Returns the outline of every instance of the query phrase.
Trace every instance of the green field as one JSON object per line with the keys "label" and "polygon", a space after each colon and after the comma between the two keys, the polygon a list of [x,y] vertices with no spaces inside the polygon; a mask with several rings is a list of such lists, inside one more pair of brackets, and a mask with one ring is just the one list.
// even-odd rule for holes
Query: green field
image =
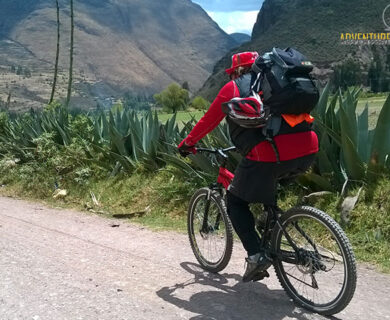
{"label": "green field", "polygon": [[[202,117],[205,112],[206,111],[180,111],[177,113],[176,120],[177,122],[181,122],[182,121],[187,122],[191,120],[193,116],[196,120],[198,120]],[[158,116],[161,122],[164,122],[169,119],[174,115],[172,114],[162,113]]]}
{"label": "green field", "polygon": [[382,95],[377,97],[363,98],[359,99],[358,106],[358,108],[357,106],[358,111],[362,111],[364,107],[368,104],[370,112],[371,112],[375,111],[379,113],[386,100],[386,96],[382,96]]}
{"label": "green field", "polygon": [[359,99],[357,110],[358,114],[360,114],[364,109],[366,105],[368,105],[369,119],[369,126],[370,128],[374,128],[375,126],[381,110],[385,102],[386,98],[385,96],[377,96],[379,97],[375,97]]}

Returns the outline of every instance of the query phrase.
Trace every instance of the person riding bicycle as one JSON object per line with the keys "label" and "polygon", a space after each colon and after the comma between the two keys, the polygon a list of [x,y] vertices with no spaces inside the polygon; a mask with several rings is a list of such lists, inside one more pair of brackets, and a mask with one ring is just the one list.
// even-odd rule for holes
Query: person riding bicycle
{"label": "person riding bicycle", "polygon": [[[318,150],[318,138],[311,125],[314,119],[309,114],[303,114],[296,116],[282,116],[282,123],[279,132],[273,139],[278,152],[278,157],[272,144],[262,135],[252,129],[246,129],[228,120],[230,135],[233,143],[244,156],[237,168],[232,182],[227,191],[227,212],[235,230],[248,254],[246,260],[247,264],[243,279],[244,283],[250,281],[271,266],[271,259],[267,257],[260,243],[260,238],[255,228],[255,219],[249,207],[250,203],[261,203],[268,206],[276,206],[277,201],[276,197],[277,181],[283,177],[304,172],[310,167]],[[246,92],[250,92],[251,80],[251,67],[258,56],[258,52],[242,52],[233,55],[231,68],[225,70],[231,80],[220,91],[208,110],[188,135],[178,146],[178,150],[183,157],[196,152],[196,143],[214,129],[226,116],[222,111],[222,104],[236,97],[243,97]]]}

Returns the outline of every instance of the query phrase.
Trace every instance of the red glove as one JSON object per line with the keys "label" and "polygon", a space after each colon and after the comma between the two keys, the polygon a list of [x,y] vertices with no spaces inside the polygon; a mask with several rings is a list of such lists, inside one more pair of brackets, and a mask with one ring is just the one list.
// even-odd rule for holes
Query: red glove
{"label": "red glove", "polygon": [[195,146],[191,146],[186,144],[185,139],[178,145],[178,150],[181,156],[185,157],[191,154],[196,154],[197,151]]}

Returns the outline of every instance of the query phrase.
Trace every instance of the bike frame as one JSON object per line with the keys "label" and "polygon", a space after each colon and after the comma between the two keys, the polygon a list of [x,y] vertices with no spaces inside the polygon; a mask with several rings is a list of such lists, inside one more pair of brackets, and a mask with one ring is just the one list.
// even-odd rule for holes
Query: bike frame
{"label": "bike frame", "polygon": [[[266,249],[266,251],[270,256],[278,259],[284,262],[292,264],[301,264],[300,250],[295,244],[281,223],[280,216],[281,210],[276,206],[270,206],[264,205],[264,211],[266,214],[266,220],[264,230],[261,239],[261,246]],[[217,149],[197,148],[196,150],[201,153],[208,153],[215,154],[219,160],[219,174],[216,182],[209,186],[209,192],[207,196],[201,231],[203,233],[209,232],[209,227],[207,223],[211,200],[210,200],[212,191],[218,191],[225,198],[226,191],[234,178],[234,174],[229,171],[226,167],[228,157],[227,152],[236,151],[236,146],[224,149]],[[281,229],[284,235],[295,252],[294,258],[290,255],[273,252],[271,248],[266,248],[267,243],[270,241],[270,231],[274,228],[275,224]],[[213,228],[217,231],[221,218],[221,214],[218,213],[215,224]]]}

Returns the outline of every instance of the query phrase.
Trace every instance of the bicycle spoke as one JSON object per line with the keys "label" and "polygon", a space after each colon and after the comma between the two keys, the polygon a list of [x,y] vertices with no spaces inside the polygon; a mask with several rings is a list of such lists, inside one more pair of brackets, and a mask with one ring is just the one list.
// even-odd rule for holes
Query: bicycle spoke
{"label": "bicycle spoke", "polygon": [[[288,275],[299,282],[304,284],[310,287],[315,288],[313,285],[306,282],[305,281],[298,278],[287,272],[285,273]],[[318,283],[317,286],[318,288]],[[305,276],[306,278],[306,275]]]}

